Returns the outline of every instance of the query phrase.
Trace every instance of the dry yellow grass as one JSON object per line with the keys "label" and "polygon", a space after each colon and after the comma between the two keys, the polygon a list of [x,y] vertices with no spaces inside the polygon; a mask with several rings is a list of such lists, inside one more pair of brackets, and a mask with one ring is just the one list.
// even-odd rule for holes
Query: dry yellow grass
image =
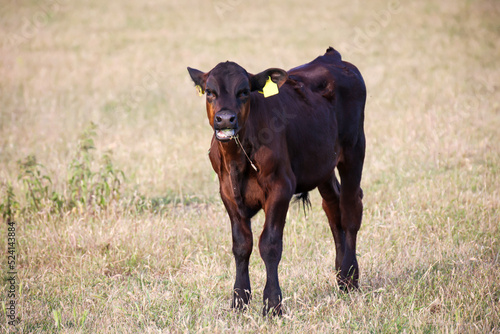
{"label": "dry yellow grass", "polygon": [[[17,315],[20,322],[14,327],[8,325],[4,307],[0,312],[1,331],[117,333],[242,332],[322,333],[327,332],[500,332],[500,131],[500,42],[499,5],[496,1],[362,1],[277,2],[229,0],[201,2],[189,1],[88,1],[46,0],[39,3],[32,1],[8,1],[1,5],[0,32],[0,203],[5,203],[9,183],[21,209],[29,205],[17,162],[33,153],[51,179],[53,191],[68,195],[68,168],[77,151],[78,139],[91,122],[97,124],[93,169],[102,165],[100,157],[108,152],[116,169],[123,170],[127,178],[120,189],[120,197],[104,207],[77,207],[61,213],[51,212],[48,198],[39,210],[18,210],[15,216],[18,259]],[[307,218],[294,206],[289,213],[280,272],[285,304],[285,317],[268,321],[259,315],[265,273],[257,249],[251,259],[250,273],[255,296],[247,313],[240,314],[229,311],[229,299],[234,273],[229,222],[218,197],[218,186],[206,155],[211,136],[202,98],[198,98],[186,71],[186,65],[208,70],[221,61],[234,60],[253,73],[272,66],[287,69],[311,60],[331,45],[339,49],[345,59],[359,66],[369,88],[365,124],[368,145],[363,182],[365,197],[364,221],[359,235],[360,291],[346,296],[336,291],[333,242],[316,192]],[[7,256],[2,254],[0,301],[8,304]],[[2,221],[0,249],[7,249],[8,226]],[[256,239],[263,221],[260,214],[253,223]]]}

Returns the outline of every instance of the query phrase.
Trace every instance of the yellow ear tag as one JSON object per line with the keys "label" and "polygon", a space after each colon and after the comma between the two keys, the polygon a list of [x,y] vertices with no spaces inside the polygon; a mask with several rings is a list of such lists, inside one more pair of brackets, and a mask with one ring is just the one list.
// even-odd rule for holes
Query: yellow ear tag
{"label": "yellow ear tag", "polygon": [[203,91],[202,87],[200,85],[196,85],[196,88],[198,92],[199,97],[200,96],[202,96],[204,92]]}
{"label": "yellow ear tag", "polygon": [[272,81],[270,77],[268,77],[268,81],[267,79],[265,86],[263,88],[263,93],[265,98],[275,95],[279,93],[278,85]]}

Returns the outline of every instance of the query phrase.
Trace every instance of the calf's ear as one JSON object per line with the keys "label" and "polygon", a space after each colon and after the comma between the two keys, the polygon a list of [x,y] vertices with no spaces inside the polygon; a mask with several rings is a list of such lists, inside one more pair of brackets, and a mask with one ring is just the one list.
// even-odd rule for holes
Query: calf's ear
{"label": "calf's ear", "polygon": [[205,91],[205,87],[207,78],[207,73],[188,67],[187,68],[187,69],[191,78],[195,84],[198,91],[201,96]]}
{"label": "calf's ear", "polygon": [[280,87],[284,84],[288,77],[287,71],[277,68],[271,68],[264,71],[254,75],[250,75],[250,83],[252,91],[259,90],[257,91],[262,91],[269,78],[273,82],[279,87]]}

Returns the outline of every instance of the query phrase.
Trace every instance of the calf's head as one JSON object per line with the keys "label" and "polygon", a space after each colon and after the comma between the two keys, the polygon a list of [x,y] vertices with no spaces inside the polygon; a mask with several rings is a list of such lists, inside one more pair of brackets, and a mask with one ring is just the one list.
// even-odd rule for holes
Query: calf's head
{"label": "calf's head", "polygon": [[188,72],[201,94],[206,93],[206,101],[207,113],[210,124],[214,130],[216,139],[223,142],[231,140],[244,126],[250,111],[250,96],[252,91],[261,91],[269,81],[281,87],[288,77],[287,72],[281,69],[271,68],[255,75],[247,73],[245,69],[233,62],[224,62],[219,64],[210,71],[205,73],[201,71],[188,67]]}

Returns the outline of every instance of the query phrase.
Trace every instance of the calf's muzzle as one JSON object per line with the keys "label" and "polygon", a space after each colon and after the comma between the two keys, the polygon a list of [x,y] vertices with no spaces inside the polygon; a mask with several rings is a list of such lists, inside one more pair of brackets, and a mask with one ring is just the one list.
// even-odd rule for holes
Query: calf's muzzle
{"label": "calf's muzzle", "polygon": [[234,112],[224,109],[217,112],[214,116],[214,127],[216,138],[221,141],[227,141],[231,139],[236,133],[238,126],[237,116]]}

